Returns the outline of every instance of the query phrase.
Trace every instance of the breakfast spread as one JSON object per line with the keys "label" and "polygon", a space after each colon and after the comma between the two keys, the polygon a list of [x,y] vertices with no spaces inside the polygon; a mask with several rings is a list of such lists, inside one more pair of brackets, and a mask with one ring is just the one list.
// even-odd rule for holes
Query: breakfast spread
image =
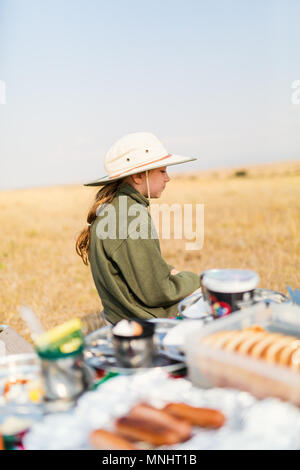
{"label": "breakfast spread", "polygon": [[[180,451],[202,449],[299,449],[300,418],[300,410],[289,403],[269,397],[265,400],[259,400],[252,395],[232,388],[213,388],[207,389],[195,387],[190,381],[184,378],[172,378],[163,370],[149,370],[137,374],[116,376],[102,384],[94,392],[83,395],[74,409],[65,413],[48,414],[44,419],[35,423],[24,438],[25,449],[32,450],[63,449],[74,450],[78,449],[129,450],[133,447],[139,450],[175,450]],[[167,409],[173,413],[175,406],[182,409],[182,404],[192,411],[189,419],[190,437],[183,441],[187,428],[181,428],[181,437],[175,427],[178,442],[173,445],[163,445],[151,444],[146,438],[145,434],[134,437],[129,435],[128,428],[132,429],[133,419],[140,426],[145,427],[145,422],[152,421],[146,429],[148,433],[171,438],[174,427],[160,417],[161,421],[157,422],[157,414],[154,423],[152,417],[152,407],[162,412],[164,417]],[[201,427],[192,424],[191,417],[196,417],[200,406],[204,411]],[[130,417],[130,421],[120,420],[127,432],[121,434],[116,424],[120,418]],[[212,413],[208,422],[206,412],[209,408],[217,411]],[[262,369],[265,364],[261,361]]]}
{"label": "breakfast spread", "polygon": [[[91,397],[92,406],[86,406],[84,397],[80,397],[78,412],[74,406],[74,424],[78,429],[71,447],[89,446],[95,449],[108,450],[127,450],[154,449],[171,446],[186,448],[197,446],[206,446],[212,435],[218,437],[230,432],[231,426],[246,418],[241,412],[239,402],[234,414],[227,402],[220,400],[218,388],[213,400],[196,398],[196,393],[180,380],[167,384],[165,391],[160,385],[165,379],[159,377],[159,370],[155,370],[156,345],[154,341],[155,323],[136,320],[123,320],[110,328],[111,349],[121,367],[149,369],[149,384],[145,383],[142,375],[129,372],[128,387],[126,387],[125,374],[119,378],[119,384],[112,381],[99,396]],[[281,317],[272,318],[272,308],[261,306],[206,326],[201,322],[179,322],[165,337],[161,334],[160,341],[166,346],[178,343],[184,331],[185,336],[181,343],[187,347],[187,361],[190,383],[197,383],[196,375],[199,371],[210,387],[227,387],[238,390],[245,390],[260,398],[275,396],[299,405],[299,375],[294,373],[300,371],[300,337],[298,323],[293,324],[293,311],[285,307]],[[36,342],[37,352],[41,359],[55,365],[66,358],[74,360],[81,355],[85,346],[80,330],[80,323],[76,320],[39,338]],[[0,388],[0,398],[4,403],[22,404],[24,392],[31,403],[40,404],[43,397],[38,376],[27,374],[6,374]],[[22,422],[12,415],[1,421],[0,434],[9,435],[26,431],[30,449],[32,436],[36,439],[41,439],[38,432],[39,423],[35,422],[36,434],[28,432],[33,422],[22,418]],[[89,414],[97,401],[106,404],[101,413]],[[123,393],[119,395],[125,389],[133,392],[125,403]],[[120,415],[120,398],[122,402],[122,410]],[[83,419],[87,425],[82,428]],[[70,414],[66,419],[73,419]],[[221,432],[217,431],[224,426]]]}

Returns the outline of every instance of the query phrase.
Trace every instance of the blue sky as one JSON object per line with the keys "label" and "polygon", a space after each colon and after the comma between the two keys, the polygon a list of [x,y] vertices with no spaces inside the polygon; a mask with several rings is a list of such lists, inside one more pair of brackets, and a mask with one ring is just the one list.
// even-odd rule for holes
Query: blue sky
{"label": "blue sky", "polygon": [[292,82],[300,78],[300,1],[290,0],[146,0],[0,0],[0,79],[6,83],[6,104],[0,104],[0,189],[83,182],[105,175],[104,156],[109,147],[126,133],[140,131],[154,132],[171,152],[198,157],[197,161],[171,171],[248,165],[254,163],[300,159],[300,105],[291,104]]}

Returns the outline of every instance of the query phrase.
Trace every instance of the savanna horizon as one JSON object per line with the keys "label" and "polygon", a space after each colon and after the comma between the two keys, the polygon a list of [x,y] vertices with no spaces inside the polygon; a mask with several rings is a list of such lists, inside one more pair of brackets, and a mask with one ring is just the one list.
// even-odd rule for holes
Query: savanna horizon
{"label": "savanna horizon", "polygon": [[[300,288],[300,161],[287,162],[189,173],[173,176],[161,198],[154,203],[204,204],[204,243],[201,250],[185,251],[186,240],[161,240],[162,253],[166,261],[179,270],[189,270],[199,273],[205,269],[230,267],[252,269],[260,275],[260,287],[276,290],[287,294],[286,285]],[[89,188],[78,185],[67,185],[0,191],[0,220],[1,224],[0,247],[0,324],[9,325],[30,341],[29,331],[18,314],[20,305],[28,305],[35,311],[46,330],[71,318],[101,310],[101,304],[90,271],[75,251],[75,239],[86,223],[87,214],[98,188]]]}

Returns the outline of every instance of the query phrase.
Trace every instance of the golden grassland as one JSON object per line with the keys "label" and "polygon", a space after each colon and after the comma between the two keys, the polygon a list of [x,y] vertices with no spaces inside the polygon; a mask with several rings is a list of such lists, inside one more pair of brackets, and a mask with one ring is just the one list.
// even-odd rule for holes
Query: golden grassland
{"label": "golden grassland", "polygon": [[[173,177],[159,202],[170,203],[204,203],[205,219],[204,246],[200,251],[185,251],[186,240],[161,240],[161,249],[166,261],[180,270],[189,270],[199,273],[205,269],[220,267],[235,267],[252,269],[258,272],[261,278],[260,287],[277,290],[286,293],[287,284],[300,289],[300,161],[286,163],[188,174]],[[1,226],[0,245],[0,323],[9,325],[29,340],[29,332],[18,314],[19,306],[23,304],[31,306],[47,329],[76,316],[82,316],[101,309],[101,305],[89,268],[85,266],[75,251],[75,238],[86,223],[86,216],[97,189],[77,185],[5,191],[0,191],[0,222]],[[244,176],[236,176],[237,171],[243,172]]]}

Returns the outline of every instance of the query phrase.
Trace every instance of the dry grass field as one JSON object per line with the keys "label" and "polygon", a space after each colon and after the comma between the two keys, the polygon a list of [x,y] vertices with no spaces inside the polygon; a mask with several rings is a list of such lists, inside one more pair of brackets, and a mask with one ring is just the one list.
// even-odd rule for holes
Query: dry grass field
{"label": "dry grass field", "polygon": [[[162,252],[166,260],[180,270],[191,270],[198,273],[205,269],[220,267],[236,267],[253,269],[259,273],[261,279],[260,286],[287,293],[286,284],[300,288],[300,161],[286,163],[189,174],[173,177],[159,202],[174,203],[203,203],[205,208],[205,228],[203,249],[196,251],[184,251],[186,240],[161,240]],[[29,333],[18,313],[19,305],[26,304],[31,306],[45,327],[49,328],[76,316],[81,316],[100,309],[101,305],[88,267],[84,265],[74,249],[76,236],[86,223],[86,215],[97,189],[80,186],[65,186],[9,191],[0,191],[0,222],[1,226],[0,245],[0,324],[8,324],[29,340]]]}

